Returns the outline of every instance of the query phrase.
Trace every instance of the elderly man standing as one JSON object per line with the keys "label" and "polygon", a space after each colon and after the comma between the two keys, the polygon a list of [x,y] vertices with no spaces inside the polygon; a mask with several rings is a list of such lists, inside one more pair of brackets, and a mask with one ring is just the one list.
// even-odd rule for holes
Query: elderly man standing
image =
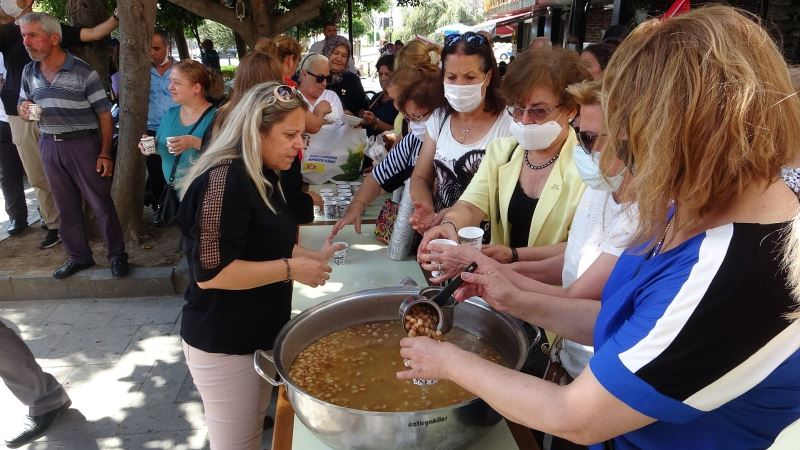
{"label": "elderly man standing", "polygon": [[129,270],[125,246],[118,217],[110,193],[110,177],[113,172],[113,161],[111,157],[112,121],[109,102],[98,74],[86,63],[60,48],[61,28],[56,19],[45,13],[31,13],[19,19],[24,45],[33,61],[24,67],[19,108],[20,115],[28,121],[31,117],[31,104],[37,105],[41,112],[39,124],[41,133],[40,150],[44,169],[53,191],[55,202],[61,216],[61,237],[70,259],[52,274],[55,279],[63,279],[94,265],[82,209],[84,199],[91,207],[107,246],[112,276],[117,277],[125,276]]}
{"label": "elderly man standing", "polygon": [[[14,21],[31,12],[34,0],[0,0],[0,9],[12,19],[10,23],[0,25],[0,50],[3,54],[5,67],[7,71],[5,83],[0,90],[0,94],[9,120],[13,142],[16,146],[30,184],[35,190],[42,222],[48,230],[47,237],[39,244],[42,249],[50,248],[60,243],[59,232],[59,215],[53,197],[52,190],[44,173],[39,152],[39,130],[34,122],[24,120],[17,115],[17,106],[21,84],[22,68],[31,61],[23,45],[19,27]],[[92,28],[77,28],[62,24],[62,42],[65,47],[77,46],[84,42],[97,41],[109,35],[118,24],[117,16],[113,16]],[[19,234],[27,228],[28,222],[21,220],[8,230],[10,234]]]}

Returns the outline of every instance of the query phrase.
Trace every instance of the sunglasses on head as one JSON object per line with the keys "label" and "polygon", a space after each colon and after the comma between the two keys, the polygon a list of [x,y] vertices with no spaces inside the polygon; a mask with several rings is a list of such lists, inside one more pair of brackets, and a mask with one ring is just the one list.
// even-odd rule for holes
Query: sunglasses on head
{"label": "sunglasses on head", "polygon": [[267,106],[272,106],[278,101],[283,103],[287,103],[292,101],[296,99],[302,99],[300,93],[295,89],[289,86],[283,85],[278,85],[273,91],[273,96],[267,100]]}
{"label": "sunglasses on head", "polygon": [[331,83],[332,79],[331,75],[324,76],[315,74],[307,70],[306,69],[306,73],[311,76],[314,77],[317,83],[321,83],[324,81],[328,83]]}
{"label": "sunglasses on head", "polygon": [[444,49],[446,49],[455,45],[462,41],[462,40],[468,45],[476,47],[488,44],[487,38],[480,34],[473,32],[468,32],[461,34],[451,34],[445,37]]}
{"label": "sunglasses on head", "polygon": [[514,105],[511,105],[506,108],[507,113],[517,122],[521,122],[526,114],[531,119],[536,122],[542,122],[562,105],[558,105],[552,108],[538,107],[525,108]]}

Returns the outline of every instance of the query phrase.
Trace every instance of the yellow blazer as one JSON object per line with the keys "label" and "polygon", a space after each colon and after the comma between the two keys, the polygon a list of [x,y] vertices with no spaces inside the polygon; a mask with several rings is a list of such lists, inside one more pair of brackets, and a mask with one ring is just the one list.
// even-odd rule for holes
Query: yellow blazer
{"label": "yellow blazer", "polygon": [[[475,206],[483,211],[491,224],[491,244],[509,245],[508,206],[518,180],[523,163],[524,151],[512,136],[493,140],[487,148],[486,153],[476,174],[459,200],[465,201]],[[528,241],[528,246],[537,246],[553,244],[566,241],[575,211],[586,187],[578,173],[573,160],[573,149],[578,144],[574,131],[570,128],[568,136],[546,182],[532,218]]]}

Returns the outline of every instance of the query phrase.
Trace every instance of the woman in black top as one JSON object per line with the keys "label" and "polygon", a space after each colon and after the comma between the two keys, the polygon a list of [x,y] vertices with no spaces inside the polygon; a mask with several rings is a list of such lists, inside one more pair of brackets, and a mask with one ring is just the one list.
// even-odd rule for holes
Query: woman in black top
{"label": "woman in black top", "polygon": [[185,191],[177,219],[183,233],[184,249],[190,268],[190,283],[185,295],[181,329],[187,364],[203,400],[211,449],[246,449],[257,448],[271,389],[252,369],[253,352],[271,349],[278,331],[290,319],[292,280],[314,287],[325,284],[331,270],[327,263],[334,250],[328,242],[319,253],[294,244],[296,221],[288,209],[279,180],[279,171],[289,169],[302,145],[306,104],[293,88],[270,82],[260,84],[250,90],[230,112],[218,135],[183,180]]}
{"label": "woman in black top", "polygon": [[374,136],[394,129],[394,122],[398,112],[387,90],[390,77],[392,76],[395,58],[394,55],[385,55],[380,57],[376,64],[376,68],[379,76],[380,85],[383,90],[379,93],[375,95],[369,103],[367,110],[363,112],[362,119],[363,117],[368,136]]}
{"label": "woman in black top", "polygon": [[368,101],[360,79],[357,75],[347,70],[347,63],[349,59],[351,50],[349,41],[345,38],[338,35],[328,54],[322,53],[329,59],[331,79],[326,88],[334,92],[339,96],[346,114],[358,116],[368,107]]}

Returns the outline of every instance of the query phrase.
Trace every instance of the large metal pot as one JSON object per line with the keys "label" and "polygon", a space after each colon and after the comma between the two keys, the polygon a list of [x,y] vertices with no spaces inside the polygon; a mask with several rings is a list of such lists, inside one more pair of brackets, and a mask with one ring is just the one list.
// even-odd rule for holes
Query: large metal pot
{"label": "large metal pot", "polygon": [[[313,342],[336,331],[355,325],[380,320],[395,320],[402,326],[398,318],[398,309],[401,302],[410,295],[418,294],[418,289],[397,287],[362,291],[329,300],[301,313],[284,326],[276,338],[273,357],[269,352],[258,352],[255,356],[255,366],[260,375],[274,385],[285,385],[289,399],[298,417],[307,428],[328,446],[337,449],[460,449],[474,443],[500,420],[500,416],[482,400],[476,399],[443,408],[414,412],[369,412],[337,406],[314,397],[301,389],[288,376],[289,368],[299,353]],[[519,370],[525,361],[528,350],[528,338],[517,320],[493,310],[481,299],[473,298],[457,307],[455,313],[455,325],[492,343],[511,367]],[[265,368],[273,363],[279,379],[275,381],[265,373],[276,373]]]}

